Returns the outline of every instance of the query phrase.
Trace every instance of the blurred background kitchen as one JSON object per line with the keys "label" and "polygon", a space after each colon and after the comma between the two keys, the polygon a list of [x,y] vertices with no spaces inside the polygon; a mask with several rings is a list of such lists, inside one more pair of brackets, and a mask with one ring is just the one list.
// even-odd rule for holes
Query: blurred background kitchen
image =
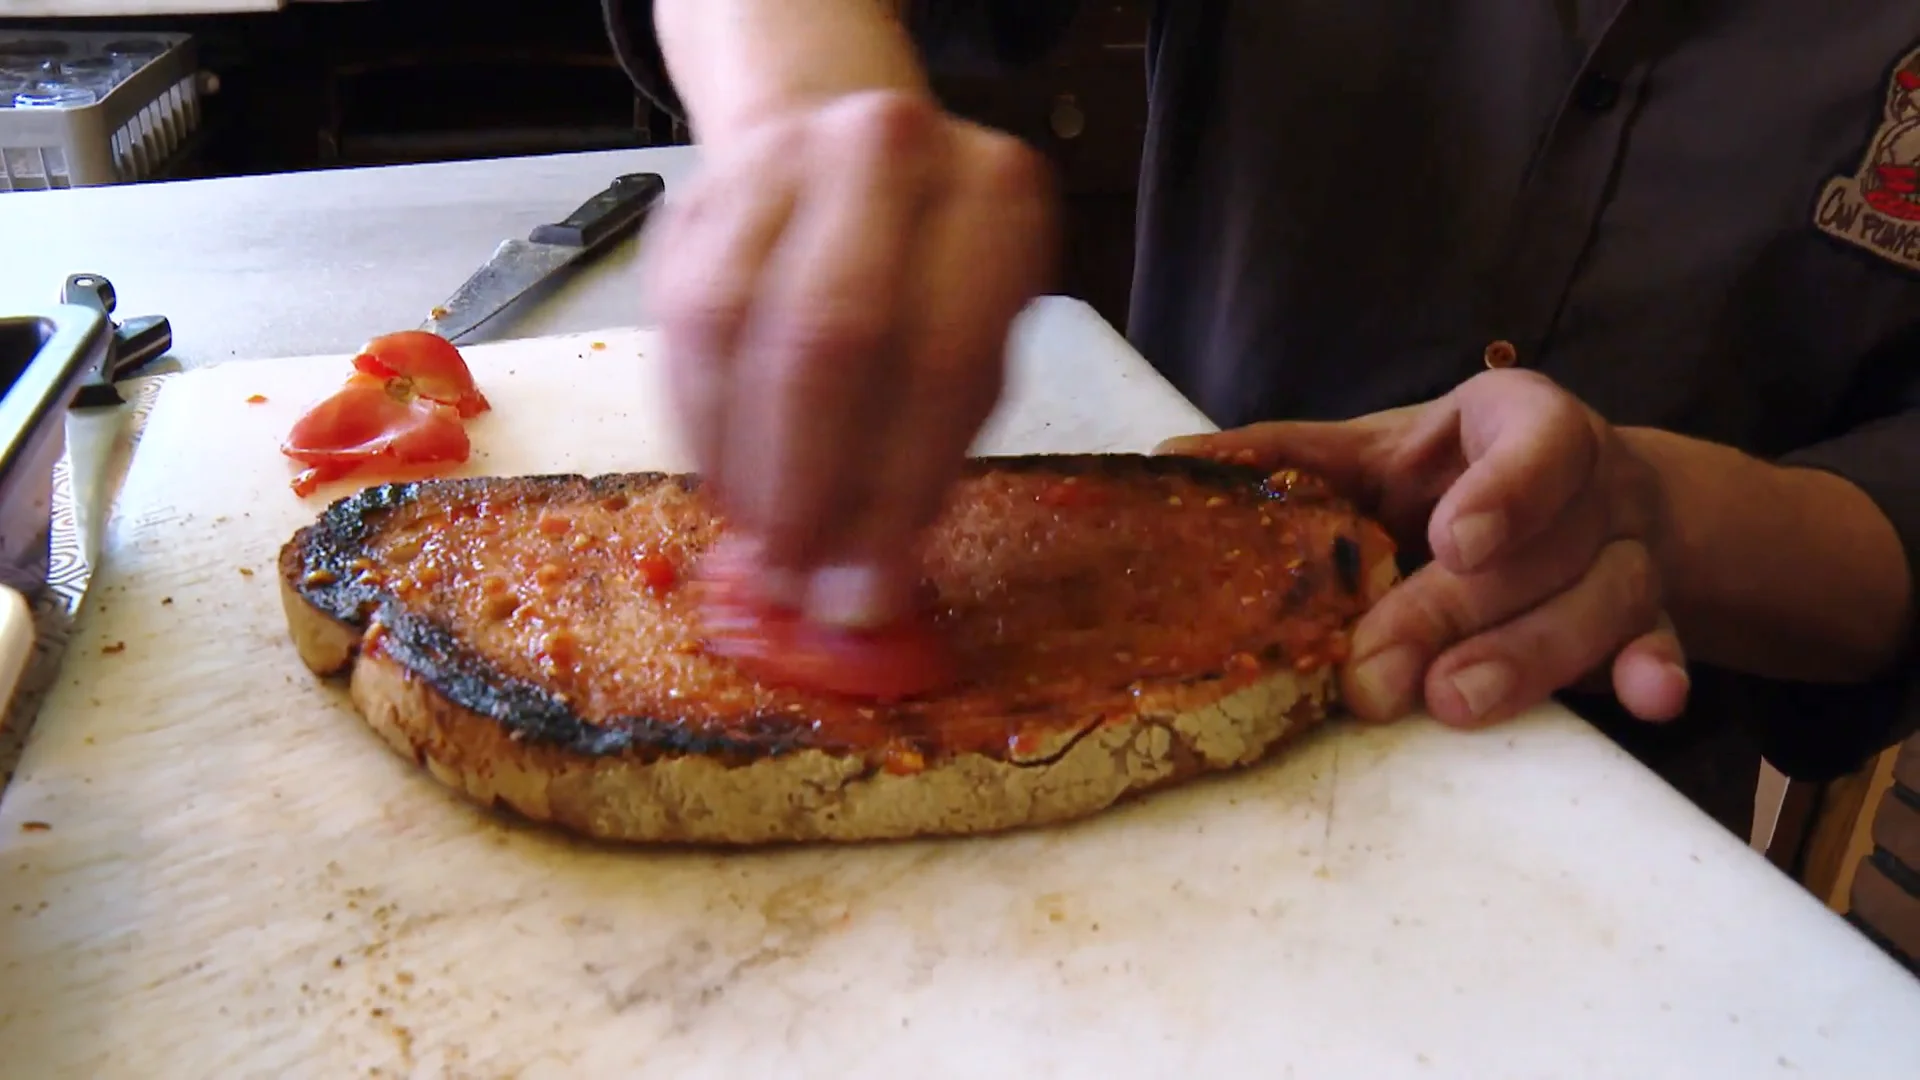
{"label": "blurred background kitchen", "polygon": [[[0,0],[0,147],[7,164],[0,191],[98,182],[108,152],[114,181],[216,176],[663,145],[687,142],[686,132],[633,91],[612,56],[594,0],[539,3],[505,0]],[[1055,158],[1066,198],[1068,239],[1060,291],[1086,299],[1115,325],[1124,325],[1132,258],[1132,213],[1145,111],[1143,51],[1147,2],[1092,4],[1072,35],[1045,63],[1011,78],[944,76],[936,88],[953,110],[1025,137]],[[162,76],[131,87],[128,78],[149,62]],[[65,118],[22,114],[62,106]]]}

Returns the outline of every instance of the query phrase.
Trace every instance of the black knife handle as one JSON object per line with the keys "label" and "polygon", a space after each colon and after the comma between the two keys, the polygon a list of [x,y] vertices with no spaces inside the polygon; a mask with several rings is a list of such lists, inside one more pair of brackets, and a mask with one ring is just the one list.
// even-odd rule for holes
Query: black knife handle
{"label": "black knife handle", "polygon": [[619,176],[609,187],[592,197],[561,222],[537,226],[528,237],[532,242],[581,248],[590,250],[638,226],[664,193],[664,179],[658,174],[644,173]]}
{"label": "black knife handle", "polygon": [[110,377],[115,381],[129,378],[170,350],[172,343],[170,322],[165,316],[140,316],[126,318],[115,333],[116,345],[113,367]]}

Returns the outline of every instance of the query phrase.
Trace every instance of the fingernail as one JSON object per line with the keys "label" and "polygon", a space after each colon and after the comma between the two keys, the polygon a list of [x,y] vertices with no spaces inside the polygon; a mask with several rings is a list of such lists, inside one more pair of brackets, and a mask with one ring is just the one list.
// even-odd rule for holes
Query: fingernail
{"label": "fingernail", "polygon": [[1459,518],[1453,524],[1451,532],[1455,548],[1463,569],[1471,570],[1493,555],[1505,539],[1506,527],[1503,515],[1497,511],[1483,511]]}
{"label": "fingernail", "polygon": [[1391,646],[1361,662],[1353,671],[1351,692],[1356,700],[1349,703],[1355,713],[1370,719],[1392,719],[1411,707],[1421,672],[1420,657],[1412,646]]}
{"label": "fingernail", "polygon": [[1484,661],[1454,673],[1449,681],[1466,705],[1470,714],[1476,718],[1484,716],[1503,702],[1512,690],[1514,683],[1514,674],[1512,666],[1502,661]]}
{"label": "fingernail", "polygon": [[805,614],[814,622],[849,629],[868,629],[885,624],[894,614],[894,595],[887,577],[876,567],[867,565],[830,566],[815,571],[807,581],[805,596]]}

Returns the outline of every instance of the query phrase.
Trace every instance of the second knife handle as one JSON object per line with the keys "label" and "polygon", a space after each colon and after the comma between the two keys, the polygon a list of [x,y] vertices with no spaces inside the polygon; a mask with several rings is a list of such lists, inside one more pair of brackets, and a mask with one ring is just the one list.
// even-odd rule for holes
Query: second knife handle
{"label": "second knife handle", "polygon": [[619,176],[609,187],[592,197],[561,222],[537,226],[528,238],[533,242],[591,249],[639,224],[664,193],[664,180],[659,174],[644,173]]}

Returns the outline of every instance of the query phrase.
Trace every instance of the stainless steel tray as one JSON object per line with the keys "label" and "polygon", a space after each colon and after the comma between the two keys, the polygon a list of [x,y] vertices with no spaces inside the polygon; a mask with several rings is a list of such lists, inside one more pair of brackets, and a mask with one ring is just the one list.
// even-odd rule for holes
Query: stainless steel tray
{"label": "stainless steel tray", "polygon": [[0,397],[0,584],[32,598],[46,586],[49,565],[54,470],[66,447],[66,414],[81,385],[104,366],[112,331],[105,315],[80,305],[60,304],[36,314],[0,318],[0,379],[4,379],[4,395]]}

